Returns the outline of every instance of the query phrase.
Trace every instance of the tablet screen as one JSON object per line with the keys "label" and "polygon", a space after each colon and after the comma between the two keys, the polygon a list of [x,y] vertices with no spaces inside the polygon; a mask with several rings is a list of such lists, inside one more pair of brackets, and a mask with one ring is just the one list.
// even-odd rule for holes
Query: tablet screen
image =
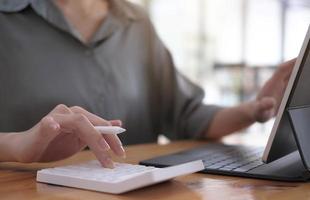
{"label": "tablet screen", "polygon": [[[287,90],[291,89],[288,94],[289,94],[288,98],[283,97],[284,101],[287,99],[287,102],[284,104],[285,108],[280,109],[276,121],[273,130],[269,139],[268,144],[266,148],[268,152],[268,145],[271,145],[267,156],[264,153],[264,161],[270,162],[286,155],[298,149],[297,147],[292,128],[290,123],[288,114],[287,109],[291,107],[296,107],[310,105],[310,66],[309,43],[309,30],[306,39],[304,43],[305,47],[304,53],[301,51],[302,60],[297,73],[295,80],[293,80],[293,85],[291,86],[288,85]],[[279,121],[277,125],[277,120]]]}

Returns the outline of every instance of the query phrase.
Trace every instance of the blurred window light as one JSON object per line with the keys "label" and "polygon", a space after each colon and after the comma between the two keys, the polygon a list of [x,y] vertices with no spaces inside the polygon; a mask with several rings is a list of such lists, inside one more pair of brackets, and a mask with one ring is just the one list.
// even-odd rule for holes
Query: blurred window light
{"label": "blurred window light", "polygon": [[246,32],[245,39],[245,60],[246,64],[250,65],[275,65],[279,63],[281,58],[281,2],[277,0],[247,0],[246,16],[245,31]]}
{"label": "blurred window light", "polygon": [[[272,73],[272,69],[264,70],[255,69],[253,72],[244,73],[243,67],[247,68],[252,66],[265,68],[264,67],[275,66],[284,59],[289,59],[297,56],[304,36],[310,21],[310,1],[306,0],[188,0],[130,0],[144,6],[149,12],[150,16],[159,35],[172,53],[177,68],[183,73],[195,82],[201,85],[206,91],[208,103],[219,103],[225,105],[231,105],[237,103],[245,98],[237,96],[244,95],[242,91],[242,80],[237,81],[237,79],[243,79],[254,82],[248,85],[255,85],[256,90],[262,83],[259,79],[266,79]],[[229,68],[233,65],[240,65],[237,71]],[[214,66],[225,66],[219,70]],[[222,81],[225,76],[227,81]],[[250,76],[252,77],[243,77],[243,75]]]}
{"label": "blurred window light", "polygon": [[242,39],[243,35],[242,31],[242,15],[243,17],[242,6],[243,0],[236,0],[232,1],[224,0],[217,0],[215,1],[208,1],[207,5],[206,24],[207,33],[209,38],[212,38],[214,45],[213,47],[215,56],[214,60],[215,62],[232,64],[233,63],[242,63]]}
{"label": "blurred window light", "polygon": [[196,75],[197,66],[199,65],[196,53],[197,39],[197,34],[199,34],[199,20],[197,14],[199,12],[198,8],[198,4],[199,0],[168,0],[155,0],[150,2],[149,7],[150,14],[159,35],[172,53],[174,58],[175,63],[178,68],[192,78]]}
{"label": "blurred window light", "polygon": [[[283,61],[297,56],[310,22],[310,0],[304,0],[129,0],[143,6],[147,9],[158,33],[172,54],[177,68],[184,74],[203,88],[206,92],[205,103],[217,104],[227,106],[231,106],[255,97],[258,90],[272,74],[278,64]],[[250,131],[268,134],[273,123],[268,123],[263,125],[255,125],[251,127]]]}
{"label": "blurred window light", "polygon": [[284,48],[285,46],[284,52],[284,56],[285,60],[293,58],[297,56],[302,44],[309,25],[310,23],[310,0],[307,7],[301,4],[288,4],[287,12],[286,13],[285,39]]}

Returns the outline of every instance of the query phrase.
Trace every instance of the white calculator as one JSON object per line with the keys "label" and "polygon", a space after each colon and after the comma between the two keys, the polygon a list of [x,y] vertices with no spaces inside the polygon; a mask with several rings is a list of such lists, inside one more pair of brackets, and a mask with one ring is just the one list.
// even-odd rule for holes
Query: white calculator
{"label": "white calculator", "polygon": [[40,182],[53,184],[84,189],[116,194],[127,192],[136,189],[154,184],[169,180],[178,176],[184,175],[197,172],[203,170],[204,166],[201,160],[164,168],[159,168],[122,163],[115,163],[115,168],[111,169],[103,168],[97,160],[93,160],[88,162],[74,165],[44,169],[37,172],[37,181]]}

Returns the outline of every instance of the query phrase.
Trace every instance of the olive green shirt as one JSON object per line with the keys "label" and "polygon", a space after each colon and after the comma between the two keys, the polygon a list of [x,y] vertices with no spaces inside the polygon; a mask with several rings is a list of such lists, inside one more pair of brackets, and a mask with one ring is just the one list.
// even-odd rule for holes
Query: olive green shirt
{"label": "olive green shirt", "polygon": [[51,0],[0,0],[0,126],[0,132],[22,131],[30,128],[58,104],[65,104],[69,106],[80,106],[106,119],[122,119],[127,132],[120,136],[124,144],[152,142],[156,141],[158,134],[164,134],[171,139],[178,139],[199,137],[203,131],[207,129],[218,107],[203,104],[202,100],[204,96],[203,90],[191,82],[176,70],[170,53],[157,35],[148,17],[141,8],[131,3],[121,0],[111,0],[108,15],[90,42],[86,44],[82,42],[80,35],[66,20],[62,13]]}

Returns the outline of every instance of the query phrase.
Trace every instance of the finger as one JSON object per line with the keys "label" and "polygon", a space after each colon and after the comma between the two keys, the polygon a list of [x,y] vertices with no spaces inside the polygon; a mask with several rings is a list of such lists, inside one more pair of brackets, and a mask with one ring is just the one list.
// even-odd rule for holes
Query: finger
{"label": "finger", "polygon": [[[113,122],[113,124],[120,124],[121,126],[121,121],[119,120],[112,120],[112,123],[99,117],[99,116],[93,114],[80,107],[75,106],[70,108],[73,112],[74,113],[82,114],[86,116],[93,125],[96,126],[102,125],[111,126]],[[113,135],[107,136],[105,135],[104,137],[114,153],[119,156],[124,157],[125,157],[125,151],[120,140],[117,135]]]}
{"label": "finger", "polygon": [[287,82],[288,82],[292,71],[295,65],[297,59],[295,58],[291,60],[286,62],[283,67],[284,69],[284,71],[288,71],[288,72],[285,77],[284,80],[285,84],[287,84]]}
{"label": "finger", "polygon": [[272,97],[266,97],[262,98],[260,101],[259,99],[259,104],[258,106],[259,110],[263,110],[261,111],[273,109],[276,105],[276,99]]}
{"label": "finger", "polygon": [[262,123],[267,121],[273,117],[274,115],[274,111],[272,110],[267,110],[269,111],[264,111],[264,112],[260,114],[259,118],[256,120],[261,123]]}
{"label": "finger", "polygon": [[74,133],[76,133],[79,138],[88,145],[97,158],[104,167],[113,168],[114,166],[110,156],[107,151],[111,148],[110,147],[105,140],[101,135],[101,134],[96,131],[92,124],[85,115],[81,114],[74,114],[66,115],[60,114],[57,114],[53,115],[54,119],[59,123],[61,127],[63,127],[67,129],[72,129]]}
{"label": "finger", "polygon": [[99,125],[106,126],[111,126],[111,123],[108,121],[92,113],[91,113],[84,109],[78,106],[72,106],[74,107],[70,107],[70,109],[73,113],[82,114],[86,116],[92,123],[95,126]]}
{"label": "finger", "polygon": [[280,65],[278,69],[283,71],[292,70],[292,68],[293,68],[295,64],[297,59],[295,58],[293,59],[292,59],[281,64]]}
{"label": "finger", "polygon": [[40,130],[41,136],[43,136],[47,140],[51,140],[55,138],[60,131],[60,127],[59,123],[56,122],[53,117],[49,116],[47,116],[42,119],[40,123]]}
{"label": "finger", "polygon": [[117,135],[109,134],[104,134],[103,136],[107,142],[110,146],[113,152],[118,156],[125,158],[126,156],[126,154],[122,144],[120,140]]}
{"label": "finger", "polygon": [[275,115],[276,105],[276,101],[274,98],[270,97],[266,97],[257,102],[256,109],[256,121],[260,122],[264,122],[268,120],[274,116]]}
{"label": "finger", "polygon": [[55,113],[62,114],[71,114],[72,112],[70,108],[63,104],[60,104],[56,106],[49,114],[49,115],[52,114],[57,114]]}
{"label": "finger", "polygon": [[122,127],[122,121],[120,120],[111,120],[108,122],[110,122],[112,126],[117,126]]}
{"label": "finger", "polygon": [[286,80],[289,77],[294,66],[296,61],[296,58],[295,58],[293,59],[292,59],[281,64],[279,66],[275,74],[280,76],[284,76]]}
{"label": "finger", "polygon": [[[104,135],[104,137],[109,144],[112,149],[116,154],[116,155],[120,156],[124,158],[126,157],[125,151],[119,138],[115,135]],[[108,121],[110,122],[112,126],[122,126],[122,121],[120,120],[112,120]],[[120,148],[115,148],[113,147],[118,147],[120,144]]]}

